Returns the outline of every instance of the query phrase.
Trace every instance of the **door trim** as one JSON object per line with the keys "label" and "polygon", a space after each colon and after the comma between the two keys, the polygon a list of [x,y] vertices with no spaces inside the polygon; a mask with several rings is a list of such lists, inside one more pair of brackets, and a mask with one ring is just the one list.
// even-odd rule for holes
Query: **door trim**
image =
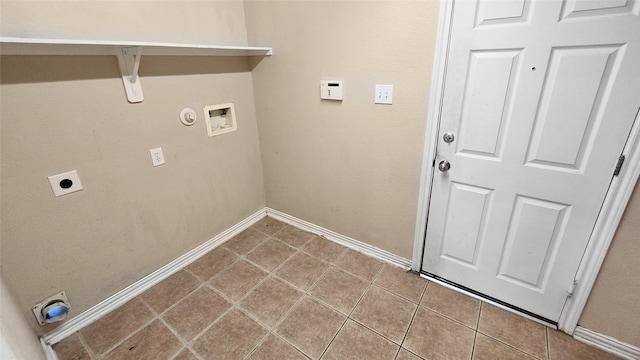
{"label": "door trim", "polygon": [[[626,162],[618,176],[613,178],[583,257],[576,274],[578,283],[571,298],[567,302],[558,320],[558,328],[569,334],[573,334],[587,301],[607,252],[640,174],[640,121],[638,113],[623,152],[626,156]],[[435,155],[444,84],[446,76],[446,65],[453,10],[453,0],[441,0],[438,32],[435,51],[425,137],[420,184],[412,263],[412,270],[420,272],[422,263],[433,175],[433,162]],[[612,164],[612,174],[616,164]]]}
{"label": "door trim", "polygon": [[437,136],[438,131],[446,69],[446,65],[453,7],[453,0],[440,0],[438,27],[431,80],[431,85],[425,136],[419,194],[413,254],[411,267],[413,271],[420,272],[421,268],[428,215],[432,181],[433,181],[433,169],[432,162],[435,157],[437,141]]}

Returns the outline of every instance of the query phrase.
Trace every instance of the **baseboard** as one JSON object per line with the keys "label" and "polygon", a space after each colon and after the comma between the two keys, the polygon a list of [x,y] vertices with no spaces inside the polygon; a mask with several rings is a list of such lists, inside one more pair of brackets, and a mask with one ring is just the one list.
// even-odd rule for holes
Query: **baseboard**
{"label": "baseboard", "polygon": [[47,345],[53,345],[79,330],[92,323],[104,315],[114,310],[178,271],[196,260],[208,252],[252,225],[261,219],[266,216],[266,208],[263,208],[211,239],[129,286],[82,313],[64,323],[54,330],[42,337],[43,342]]}
{"label": "baseboard", "polygon": [[593,331],[579,326],[574,331],[573,337],[577,340],[607,352],[615,355],[624,359],[635,360],[640,359],[640,348],[613,338]]}
{"label": "baseboard", "polygon": [[322,236],[327,239],[354,250],[391,264],[408,270],[411,266],[411,260],[402,257],[395,254],[335,232],[285,213],[266,207],[267,215],[273,218],[284,222],[296,227]]}
{"label": "baseboard", "polygon": [[410,268],[411,260],[399,256],[365,243],[334,232],[330,230],[295,217],[270,208],[263,208],[240,222],[199,246],[122,290],[82,313],[66,322],[51,332],[42,337],[41,341],[48,360],[58,360],[51,346],[87,326],[106,314],[114,310],[193,262],[205,254],[252,225],[267,215],[296,227],[319,235],[329,240],[354,250],[373,257],[390,264],[406,269]]}
{"label": "baseboard", "polygon": [[40,338],[40,342],[47,360],[59,360],[56,354],[51,345],[46,342],[43,338]]}

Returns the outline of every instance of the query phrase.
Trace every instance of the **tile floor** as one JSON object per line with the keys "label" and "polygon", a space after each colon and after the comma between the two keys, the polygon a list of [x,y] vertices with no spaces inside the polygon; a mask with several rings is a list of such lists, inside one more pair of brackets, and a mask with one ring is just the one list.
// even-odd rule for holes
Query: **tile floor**
{"label": "tile floor", "polygon": [[580,343],[564,334],[460,294],[306,232],[266,217],[250,228],[123,306],[54,346],[60,359],[170,359],[174,360],[213,359],[400,359],[404,360],[427,359],[612,359],[616,357]]}

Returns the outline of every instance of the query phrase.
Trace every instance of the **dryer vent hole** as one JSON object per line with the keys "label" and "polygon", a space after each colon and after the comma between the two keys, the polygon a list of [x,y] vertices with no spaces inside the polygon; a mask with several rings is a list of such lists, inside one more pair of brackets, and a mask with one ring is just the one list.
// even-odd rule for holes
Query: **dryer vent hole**
{"label": "dryer vent hole", "polygon": [[71,188],[73,184],[73,181],[69,179],[62,179],[59,184],[61,188],[66,189]]}

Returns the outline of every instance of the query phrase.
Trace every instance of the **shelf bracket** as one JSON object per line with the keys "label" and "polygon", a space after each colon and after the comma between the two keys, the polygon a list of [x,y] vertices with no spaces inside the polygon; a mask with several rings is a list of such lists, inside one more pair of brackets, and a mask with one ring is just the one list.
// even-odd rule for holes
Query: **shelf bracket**
{"label": "shelf bracket", "polygon": [[142,91],[141,83],[138,72],[142,53],[142,46],[138,46],[134,47],[122,47],[122,55],[117,55],[119,67],[127,96],[129,102],[134,103],[142,102],[144,98]]}

